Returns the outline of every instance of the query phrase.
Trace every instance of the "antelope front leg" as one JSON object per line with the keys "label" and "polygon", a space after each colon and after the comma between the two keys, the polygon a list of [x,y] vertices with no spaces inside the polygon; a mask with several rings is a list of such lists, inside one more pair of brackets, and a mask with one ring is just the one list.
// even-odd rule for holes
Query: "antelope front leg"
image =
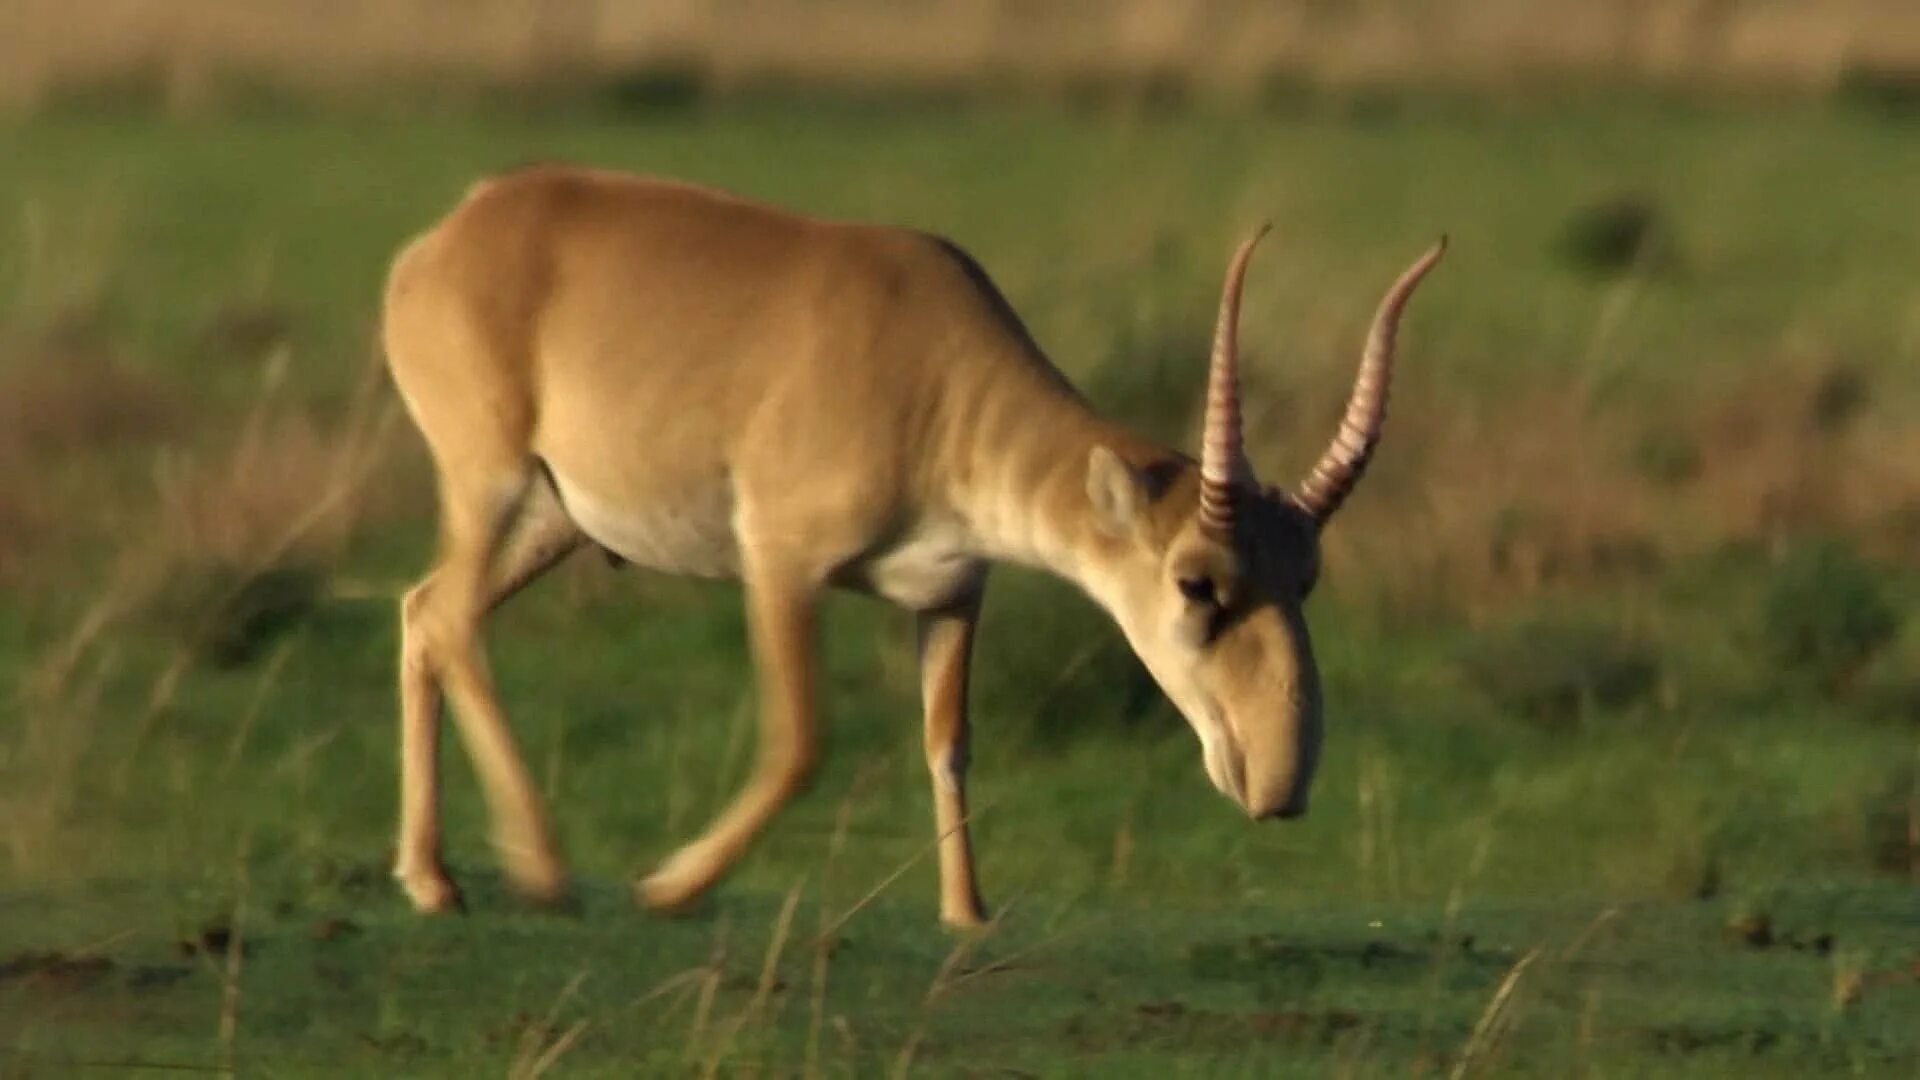
{"label": "antelope front leg", "polygon": [[761,720],[759,762],[745,788],[704,834],[672,855],[660,868],[637,885],[638,900],[649,909],[669,911],[686,906],[706,891],[732,866],[767,822],[805,782],[817,757],[815,721],[813,635],[816,598],[814,586],[798,577],[749,566],[745,575],[751,645],[755,661]]}
{"label": "antelope front leg", "polygon": [[978,889],[968,828],[965,778],[969,756],[968,688],[971,648],[981,606],[978,593],[955,608],[918,615],[918,634],[922,681],[926,755],[932,781],[938,846],[941,921],[957,929],[981,926],[987,919]]}

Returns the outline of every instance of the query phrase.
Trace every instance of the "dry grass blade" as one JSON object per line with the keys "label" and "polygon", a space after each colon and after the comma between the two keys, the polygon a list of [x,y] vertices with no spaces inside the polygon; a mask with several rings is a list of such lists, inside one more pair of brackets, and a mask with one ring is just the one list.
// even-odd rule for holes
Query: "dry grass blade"
{"label": "dry grass blade", "polygon": [[1542,948],[1537,946],[1523,956],[1510,968],[1474,1027],[1450,1076],[1450,1080],[1462,1080],[1493,1045],[1501,1026],[1510,999],[1523,974],[1541,954]]}
{"label": "dry grass blade", "polygon": [[563,1032],[531,1063],[525,1071],[516,1075],[516,1080],[534,1080],[547,1072],[564,1054],[570,1050],[590,1025],[589,1021],[583,1019],[576,1022]]}
{"label": "dry grass blade", "polygon": [[241,993],[240,981],[245,957],[245,924],[249,886],[248,861],[250,842],[250,836],[242,840],[236,860],[236,891],[221,977],[222,983],[221,1006],[217,1032],[223,1069],[230,1075],[235,1072],[235,1046],[239,1025]]}
{"label": "dry grass blade", "polygon": [[[942,993],[951,992],[978,978],[1019,969],[1025,960],[1068,939],[1076,933],[1083,932],[1085,927],[1059,931],[1020,949],[1011,952],[992,962],[963,972],[948,980],[942,989]],[[1008,899],[1000,910],[1003,918],[1013,910],[1019,897]]]}
{"label": "dry grass blade", "polygon": [[236,726],[221,766],[220,775],[223,780],[229,776],[245,747],[254,725],[268,700],[281,672],[293,651],[291,643],[284,643],[275,649],[262,671],[247,707]]}
{"label": "dry grass blade", "polygon": [[561,1010],[577,993],[589,972],[582,970],[572,977],[556,996],[543,1019],[537,1024],[529,1024],[522,1030],[514,1059],[508,1070],[509,1080],[533,1080],[546,1073],[574,1044],[591,1023],[586,1019],[578,1020],[549,1042],[546,1037],[554,1028]]}
{"label": "dry grass blade", "polygon": [[[1910,877],[1916,884],[1920,884],[1920,763],[1913,770],[1913,781],[1910,789],[1907,810],[1906,834],[1907,856]],[[1920,760],[1920,747],[1916,747],[1916,758]]]}
{"label": "dry grass blade", "polygon": [[936,849],[950,835],[964,828],[991,808],[989,804],[972,810],[951,829],[937,834],[932,841],[924,845],[876,884],[854,904],[831,923],[821,934],[815,944],[828,941],[849,921],[921,860]]}
{"label": "dry grass blade", "polygon": [[185,649],[176,649],[150,688],[147,701],[137,722],[129,745],[124,752],[114,779],[114,788],[117,793],[124,793],[139,760],[141,751],[178,693],[181,681],[192,665],[193,655]]}
{"label": "dry grass blade", "polygon": [[776,919],[753,996],[745,1007],[735,1016],[722,1037],[718,1040],[703,1069],[703,1076],[710,1077],[718,1075],[722,1061],[735,1044],[741,1032],[760,1015],[771,995],[775,984],[778,965],[788,938],[794,914],[805,884],[804,877],[789,890]]}
{"label": "dry grass blade", "polygon": [[1584,930],[1559,954],[1558,959],[1564,962],[1573,958],[1605,927],[1621,915],[1621,907],[1610,907],[1600,911]]}
{"label": "dry grass blade", "polygon": [[0,844],[9,855],[15,870],[73,862],[58,838],[79,791],[79,777],[98,721],[101,696],[119,666],[120,650],[110,647],[103,649],[77,687],[52,698],[25,695],[19,706],[24,720],[14,737],[0,743],[0,795]]}
{"label": "dry grass blade", "polygon": [[1461,908],[1469,887],[1477,882],[1493,850],[1497,812],[1485,819],[1466,869],[1450,889],[1443,911],[1441,930],[1435,941],[1427,988],[1427,998],[1422,1010],[1419,1028],[1419,1044],[1423,1055],[1428,1052],[1434,1023],[1443,998],[1443,979],[1449,965]]}
{"label": "dry grass blade", "polygon": [[687,991],[702,981],[709,971],[708,965],[701,965],[671,975],[628,1004],[627,1009],[638,1010],[655,1001],[677,991],[679,995],[665,1012],[665,1016],[671,1016],[685,999]]}
{"label": "dry grass blade", "polygon": [[31,674],[21,680],[20,697],[54,701],[64,693],[73,674],[101,639],[137,602],[134,595],[142,588],[135,577],[123,569],[89,605],[60,643],[49,650]]}
{"label": "dry grass blade", "polygon": [[728,929],[727,921],[722,920],[716,929],[714,948],[705,971],[705,977],[701,984],[694,1015],[690,1023],[684,1049],[683,1058],[690,1065],[695,1058],[709,1023],[714,1002],[724,975]]}
{"label": "dry grass blade", "polygon": [[836,812],[834,829],[830,837],[821,873],[819,918],[816,938],[813,943],[808,1032],[802,1075],[810,1080],[818,1074],[829,957],[832,950],[826,903],[833,870],[850,829],[857,798],[867,790],[870,781],[879,774],[884,761],[876,758],[861,769]]}
{"label": "dry grass blade", "polygon": [[896,1078],[904,1078],[910,1071],[915,1054],[924,1037],[926,1025],[935,1002],[953,983],[953,975],[987,936],[984,934],[960,940],[949,953],[936,973],[922,1002],[915,1027],[903,1044],[895,1062],[891,1075]]}
{"label": "dry grass blade", "polygon": [[103,938],[88,942],[69,950],[73,955],[83,957],[94,956],[102,954],[111,947],[142,936],[143,930],[130,928],[117,931]]}

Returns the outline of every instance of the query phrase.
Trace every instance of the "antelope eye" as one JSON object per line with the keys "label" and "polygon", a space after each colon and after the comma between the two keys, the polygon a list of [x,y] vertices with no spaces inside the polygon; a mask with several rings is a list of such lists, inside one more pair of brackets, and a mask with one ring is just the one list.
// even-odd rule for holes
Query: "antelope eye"
{"label": "antelope eye", "polygon": [[1216,606],[1217,600],[1213,581],[1205,577],[1186,577],[1178,579],[1177,584],[1182,595],[1190,602],[1209,606]]}

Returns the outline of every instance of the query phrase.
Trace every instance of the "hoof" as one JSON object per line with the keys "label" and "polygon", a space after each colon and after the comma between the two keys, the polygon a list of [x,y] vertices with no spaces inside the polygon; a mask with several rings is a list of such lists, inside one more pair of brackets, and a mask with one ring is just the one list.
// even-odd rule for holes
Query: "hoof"
{"label": "hoof", "polygon": [[430,915],[465,913],[465,904],[460,892],[443,871],[436,869],[426,871],[411,871],[396,869],[394,875],[416,913]]}
{"label": "hoof", "polygon": [[943,908],[940,918],[942,925],[953,932],[968,933],[977,932],[990,926],[992,921],[981,904],[976,901],[971,906],[958,908]]}
{"label": "hoof", "polygon": [[557,886],[543,885],[538,888],[523,888],[515,884],[512,891],[518,903],[526,909],[544,914],[562,916],[578,916],[584,913],[584,903],[579,893],[572,887],[571,882],[563,880]]}
{"label": "hoof", "polygon": [[549,866],[534,870],[509,871],[507,877],[509,887],[521,903],[533,908],[546,911],[564,912],[578,908],[578,902],[567,874],[556,867]]}
{"label": "hoof", "polygon": [[633,893],[637,904],[647,911],[662,915],[685,915],[692,912],[705,892],[704,888],[689,883],[683,878],[662,870],[633,883]]}

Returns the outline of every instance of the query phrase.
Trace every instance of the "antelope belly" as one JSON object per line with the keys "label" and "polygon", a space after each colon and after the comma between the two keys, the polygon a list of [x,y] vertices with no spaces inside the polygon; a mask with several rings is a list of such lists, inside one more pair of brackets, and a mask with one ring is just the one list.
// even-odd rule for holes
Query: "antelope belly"
{"label": "antelope belly", "polygon": [[663,492],[642,500],[613,500],[585,488],[555,470],[553,480],[569,516],[590,539],[634,565],[674,574],[708,578],[737,578],[741,561],[732,526],[732,498],[722,485]]}

